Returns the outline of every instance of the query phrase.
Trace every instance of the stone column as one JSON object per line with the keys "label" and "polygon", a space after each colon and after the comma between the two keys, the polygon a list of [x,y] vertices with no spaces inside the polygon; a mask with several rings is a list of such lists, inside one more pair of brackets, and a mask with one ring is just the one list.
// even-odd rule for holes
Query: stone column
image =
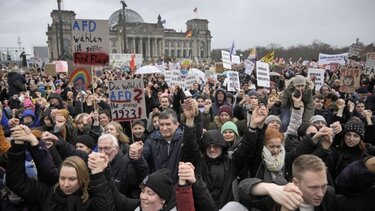
{"label": "stone column", "polygon": [[[139,40],[139,53],[141,54],[143,54],[143,46],[142,37],[140,37]],[[142,56],[143,56],[144,55],[142,55]]]}
{"label": "stone column", "polygon": [[148,37],[147,40],[146,52],[146,56],[149,60],[150,56],[150,37]]}
{"label": "stone column", "polygon": [[136,45],[136,41],[134,40],[137,38],[133,37],[133,52],[131,53],[137,53]]}

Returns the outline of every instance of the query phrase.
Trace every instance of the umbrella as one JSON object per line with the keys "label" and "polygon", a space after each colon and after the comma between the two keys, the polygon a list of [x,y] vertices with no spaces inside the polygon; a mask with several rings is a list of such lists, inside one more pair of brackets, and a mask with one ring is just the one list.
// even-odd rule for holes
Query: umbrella
{"label": "umbrella", "polygon": [[280,74],[276,72],[270,72],[269,75],[271,76],[275,76],[280,77]]}
{"label": "umbrella", "polygon": [[145,66],[143,66],[136,70],[135,74],[148,74],[159,73],[161,72],[157,67],[149,65]]}
{"label": "umbrella", "polygon": [[198,69],[194,68],[193,67],[190,71],[190,75],[191,74],[198,76],[196,77],[201,79],[204,80],[205,80],[205,73]]}

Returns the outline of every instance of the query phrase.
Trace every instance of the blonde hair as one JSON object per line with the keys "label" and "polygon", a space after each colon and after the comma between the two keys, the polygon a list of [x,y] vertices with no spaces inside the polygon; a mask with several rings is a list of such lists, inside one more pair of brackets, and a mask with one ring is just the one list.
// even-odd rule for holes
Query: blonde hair
{"label": "blonde hair", "polygon": [[128,136],[124,134],[122,126],[117,122],[112,121],[108,123],[107,128],[109,124],[110,125],[114,126],[118,134],[118,136],[116,137],[121,143],[128,144],[130,143],[130,140]]}
{"label": "blonde hair", "polygon": [[[88,187],[90,181],[89,176],[89,171],[87,166],[83,159],[77,156],[70,156],[63,161],[60,168],[60,171],[63,166],[67,167],[71,167],[75,169],[77,174],[77,177],[79,185],[82,190],[82,193],[81,200],[84,204],[89,198]],[[58,186],[60,186],[58,182],[55,186],[55,191]]]}
{"label": "blonde hair", "polygon": [[325,164],[322,160],[322,159],[314,155],[309,154],[305,154],[300,156],[295,159],[292,165],[292,176],[300,180],[302,179],[302,174],[307,171],[318,172],[322,171],[326,171],[327,168]]}

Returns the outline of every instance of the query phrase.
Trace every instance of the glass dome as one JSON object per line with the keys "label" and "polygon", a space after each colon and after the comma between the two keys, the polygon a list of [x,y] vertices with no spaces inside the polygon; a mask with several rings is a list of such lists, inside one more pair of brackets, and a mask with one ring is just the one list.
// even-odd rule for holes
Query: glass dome
{"label": "glass dome", "polygon": [[[125,14],[126,12],[126,22],[129,23],[144,23],[144,21],[142,17],[136,12],[135,11],[130,9],[126,9]],[[122,9],[119,9],[112,14],[109,19],[109,23],[111,28],[115,26],[118,22],[120,12],[123,15]]]}

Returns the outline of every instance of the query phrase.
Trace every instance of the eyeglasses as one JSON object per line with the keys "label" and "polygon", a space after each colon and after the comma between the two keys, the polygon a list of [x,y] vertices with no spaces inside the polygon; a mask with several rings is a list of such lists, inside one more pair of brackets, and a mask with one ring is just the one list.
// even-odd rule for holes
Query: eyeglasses
{"label": "eyeglasses", "polygon": [[113,148],[115,148],[115,146],[108,146],[104,147],[98,147],[98,151],[101,152],[108,152]]}

